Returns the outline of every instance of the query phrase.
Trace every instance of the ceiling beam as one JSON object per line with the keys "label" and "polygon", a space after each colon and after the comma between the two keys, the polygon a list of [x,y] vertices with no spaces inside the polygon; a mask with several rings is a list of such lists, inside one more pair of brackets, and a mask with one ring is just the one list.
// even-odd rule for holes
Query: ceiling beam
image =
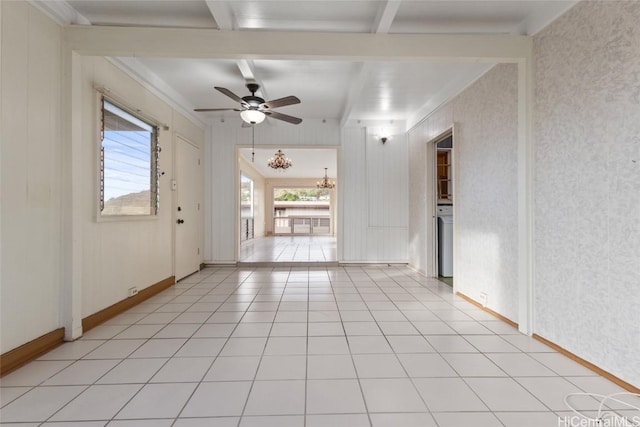
{"label": "ceiling beam", "polygon": [[241,59],[241,60],[236,61],[238,67],[246,83],[253,82],[257,83],[260,87],[257,93],[266,100],[269,100],[269,97],[265,88],[261,81],[256,77],[255,68],[252,60]]}
{"label": "ceiling beam", "polygon": [[237,22],[228,3],[223,1],[215,0],[206,0],[206,4],[219,29],[229,31],[237,29]]}
{"label": "ceiling beam", "polygon": [[[343,127],[350,121],[352,112],[356,102],[364,90],[365,83],[369,74],[371,66],[369,63],[359,63],[359,70],[351,81],[357,82],[351,86],[341,113],[340,125]],[[372,33],[383,34],[388,33],[400,5],[400,0],[387,0],[380,7],[372,28]]]}
{"label": "ceiling beam", "polygon": [[[228,2],[216,0],[206,0],[206,3],[212,16],[216,22],[220,30],[231,31],[238,29],[238,23]],[[261,81],[256,78],[255,68],[252,60],[241,59],[236,62],[239,70],[243,77],[246,83],[254,82],[260,85],[260,88],[258,92],[264,99],[269,99],[265,89]]]}
{"label": "ceiling beam", "polygon": [[372,30],[373,33],[388,33],[398,11],[401,1],[402,0],[387,0],[380,8],[379,12],[374,22]]}
{"label": "ceiling beam", "polygon": [[227,31],[203,29],[97,26],[72,26],[65,27],[65,39],[67,48],[82,55],[158,57],[236,59],[327,59],[351,61],[422,61],[516,62],[520,58],[527,58],[529,37],[516,35],[371,34],[355,33],[334,33],[267,31]]}
{"label": "ceiling beam", "polygon": [[353,109],[357,101],[364,89],[365,83],[368,77],[371,65],[371,64],[361,62],[357,64],[357,68],[354,72],[351,81],[353,82],[350,86],[340,117],[340,127],[344,127],[348,122],[350,120]]}
{"label": "ceiling beam", "polygon": [[254,81],[255,79],[255,74],[252,61],[246,60],[242,59],[244,60],[238,60],[237,63],[239,69],[244,79],[248,81]]}

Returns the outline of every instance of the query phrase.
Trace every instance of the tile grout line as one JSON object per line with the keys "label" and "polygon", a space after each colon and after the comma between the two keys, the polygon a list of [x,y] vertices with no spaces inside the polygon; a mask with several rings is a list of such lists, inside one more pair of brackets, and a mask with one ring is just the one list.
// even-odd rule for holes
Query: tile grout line
{"label": "tile grout line", "polygon": [[[359,268],[358,272],[366,273],[367,279],[363,287],[359,288],[354,281],[354,276],[350,274],[348,269],[341,268],[339,271],[343,271],[349,278],[349,283],[356,291],[360,299],[366,307],[366,312],[373,318],[373,322],[381,332],[387,343],[390,347],[395,359],[400,365],[413,385],[413,377],[409,376],[407,370],[399,359],[399,354],[389,340],[390,335],[385,334],[380,325],[382,321],[373,316],[372,310],[366,302],[367,300],[362,296],[368,293],[362,294],[359,290],[366,288],[375,288],[380,292],[385,295],[387,301],[391,302],[394,306],[405,318],[413,327],[413,321],[407,318],[405,312],[410,309],[401,304],[402,308],[397,304],[405,302],[397,299],[398,297],[394,291],[396,288],[401,289],[422,305],[424,310],[432,312],[439,310],[432,310],[429,306],[425,305],[424,296],[416,295],[418,286],[412,286],[410,282],[404,280],[393,272],[401,273],[396,269],[387,271],[387,269],[378,268],[366,270],[368,269]],[[467,382],[466,377],[462,377],[459,372],[444,355],[451,354],[478,354],[488,358],[493,365],[499,369],[503,368],[491,359],[486,356],[489,354],[510,354],[510,352],[484,352],[468,338],[475,336],[494,336],[500,338],[518,350],[512,354],[524,354],[529,358],[553,372],[554,376],[539,376],[525,377],[519,376],[515,377],[505,372],[508,375],[497,377],[467,377],[470,378],[496,378],[503,379],[507,378],[511,380],[521,388],[527,391],[529,395],[542,404],[543,407],[548,409],[545,411],[532,411],[534,412],[554,414],[559,411],[551,410],[549,406],[542,402],[526,387],[521,384],[518,380],[520,378],[554,378],[563,379],[578,389],[585,389],[577,385],[567,379],[567,376],[560,375],[556,368],[552,368],[537,360],[532,354],[538,354],[540,353],[526,351],[512,343],[504,338],[505,334],[503,334],[490,330],[490,333],[480,335],[472,334],[465,334],[454,329],[455,334],[445,334],[445,336],[458,336],[477,351],[472,353],[443,351],[441,348],[434,347],[432,353],[437,354],[444,359],[448,366],[450,366],[458,376],[450,378],[460,378],[463,382],[474,394],[480,401],[484,403],[484,401]],[[193,296],[200,296],[189,307],[184,309],[181,313],[187,313],[187,310],[192,307],[207,296],[212,295],[212,291],[222,286],[226,292],[222,295],[228,295],[226,299],[200,324],[201,326],[187,338],[180,348],[170,356],[166,360],[145,383],[135,383],[141,387],[131,398],[127,403],[125,403],[111,420],[113,421],[115,416],[122,411],[139,392],[143,388],[163,369],[170,360],[177,359],[176,355],[184,345],[192,339],[198,339],[193,337],[218,310],[218,309],[234,295],[247,295],[236,293],[240,289],[243,283],[260,269],[252,269],[250,274],[246,276],[238,275],[235,283],[233,289],[228,288],[229,283],[225,283],[225,280],[241,270],[237,268],[227,274],[225,279],[220,279],[211,289],[208,293],[200,295],[196,294]],[[308,347],[309,341],[310,312],[311,296],[311,271],[308,267],[306,270],[307,280],[306,286],[307,292],[307,308],[306,313],[307,319],[306,332],[306,342],[305,375],[305,405],[304,418],[306,424],[307,410],[307,394],[309,359]],[[89,385],[77,395],[46,419],[49,420],[63,409],[69,405],[90,388],[107,375],[119,366],[125,360],[131,360],[130,356],[151,339],[164,339],[162,338],[152,338],[163,330],[175,320],[174,318],[153,335],[145,339],[143,343],[122,359],[93,382]],[[255,292],[251,301],[239,319],[235,321],[235,324],[232,330],[226,338],[225,342],[205,372],[194,390],[197,390],[211,368],[220,355],[221,351],[228,342],[246,314],[250,312],[249,309],[252,303],[258,301],[258,297],[265,289],[265,285],[261,284],[257,287],[248,288]],[[355,365],[354,356],[351,350],[342,315],[343,310],[339,309],[335,285],[336,280],[332,280],[331,275],[328,274],[333,298],[336,304],[336,311],[338,314],[346,342],[349,349],[353,367],[356,372],[356,376],[360,387],[360,391],[366,408],[370,424],[371,422],[371,416],[367,406],[359,376]],[[20,398],[37,387],[53,387],[57,385],[44,386],[44,382],[78,362],[84,360],[114,360],[112,359],[82,359],[87,355],[96,350],[108,342],[119,340],[124,341],[127,339],[116,339],[115,336],[105,340],[97,347],[79,358],[74,360],[68,365],[52,374],[42,381],[36,386],[26,386],[27,390],[22,394],[12,399],[10,403]],[[281,304],[284,300],[285,292],[288,286],[288,279],[280,295],[279,301],[274,315],[274,319],[272,319],[270,329],[265,341],[265,347],[263,347],[258,367],[254,376],[253,385],[257,379],[257,375],[262,359],[265,354],[267,344],[276,322],[276,317],[280,311]],[[206,279],[214,275],[216,271],[221,271],[224,269],[215,269],[212,273],[205,277],[201,278],[198,282],[190,283],[191,287],[181,288],[181,292],[172,299],[160,306],[161,307],[171,303],[175,299],[196,288],[203,283],[205,283]],[[412,278],[419,287],[428,291],[440,298],[443,302],[447,302],[446,299],[441,297],[431,289],[430,290],[428,284],[422,283]],[[116,336],[124,331],[150,315],[156,311],[146,313],[141,319],[128,325],[124,330],[117,333]],[[453,318],[446,320],[436,313],[433,314],[450,327],[450,322],[458,322]],[[191,395],[187,400],[173,422],[174,425],[193,395],[193,391]],[[502,420],[497,417],[496,412],[491,410],[486,404],[485,405],[489,411],[480,411],[484,413],[490,413],[502,423]],[[461,311],[466,311],[458,305],[447,303],[451,306],[450,310]],[[400,336],[419,336],[428,343],[428,335],[424,335],[419,331],[420,335],[397,335]],[[289,278],[293,272],[299,272],[301,271],[290,268],[287,269]],[[481,324],[481,320],[474,318],[472,321],[464,321],[467,322]],[[423,401],[429,413],[431,413],[422,396],[416,389],[419,396]],[[168,383],[191,383],[191,381],[174,381]],[[526,412],[532,412],[530,411],[506,411],[515,413]],[[246,409],[250,391],[244,404]],[[408,278],[411,276],[403,273],[401,274]],[[380,276],[379,273],[384,273],[386,277]],[[329,269],[322,269],[328,273]],[[593,376],[585,376],[585,378],[590,378]],[[387,277],[392,281],[386,281]],[[164,384],[164,382],[152,384]],[[271,272],[277,271],[274,268]],[[265,302],[270,301],[266,298]],[[168,336],[167,339],[173,339]],[[411,353],[415,355],[420,353]],[[120,384],[128,384],[126,383],[117,383]],[[271,295],[267,293],[263,295]],[[372,302],[377,302],[373,299]],[[258,284],[261,282],[254,282]],[[346,293],[343,295],[350,295]],[[182,325],[180,323],[175,325]],[[133,340],[137,338],[130,338]],[[180,316],[180,313],[176,318]]]}
{"label": "tile grout line", "polygon": [[[265,353],[274,324],[277,313],[286,289],[286,285],[288,282],[288,276],[289,278],[292,270],[288,269],[287,280],[279,300],[275,311],[274,318],[271,323],[271,326],[268,333],[261,353],[259,359],[254,376],[252,381],[244,404],[238,422],[238,427],[239,427],[245,414],[253,388],[256,382]],[[255,268],[251,270],[255,273]],[[271,274],[275,271],[271,269]],[[238,324],[241,322],[239,320]],[[259,288],[262,289],[262,286]]]}

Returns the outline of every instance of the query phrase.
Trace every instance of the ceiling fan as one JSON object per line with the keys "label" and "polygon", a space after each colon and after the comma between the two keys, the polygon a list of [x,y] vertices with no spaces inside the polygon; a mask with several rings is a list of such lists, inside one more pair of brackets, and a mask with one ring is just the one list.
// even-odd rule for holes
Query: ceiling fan
{"label": "ceiling fan", "polygon": [[203,108],[195,109],[196,112],[227,111],[240,111],[240,115],[244,122],[252,125],[261,123],[267,116],[271,118],[284,121],[296,125],[302,122],[302,119],[271,110],[276,108],[300,103],[300,99],[295,96],[290,96],[270,101],[266,101],[262,98],[255,95],[255,92],[259,89],[259,85],[255,83],[247,83],[246,87],[252,94],[243,97],[239,97],[228,89],[221,87],[215,87],[215,89],[237,102],[240,103],[240,108]]}

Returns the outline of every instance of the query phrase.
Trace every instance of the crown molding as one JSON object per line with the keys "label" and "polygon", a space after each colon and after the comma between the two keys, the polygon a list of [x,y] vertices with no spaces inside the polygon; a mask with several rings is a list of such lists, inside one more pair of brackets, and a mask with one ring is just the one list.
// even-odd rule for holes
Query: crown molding
{"label": "crown molding", "polygon": [[210,124],[193,113],[194,106],[188,101],[182,95],[160,78],[148,68],[135,58],[124,58],[106,57],[109,61],[152,93],[160,98],[174,109],[188,118],[202,129],[204,129]]}
{"label": "crown molding", "polygon": [[62,26],[74,24],[81,25],[91,25],[91,22],[85,17],[78,12],[64,0],[26,0],[32,5],[43,12],[57,23]]}

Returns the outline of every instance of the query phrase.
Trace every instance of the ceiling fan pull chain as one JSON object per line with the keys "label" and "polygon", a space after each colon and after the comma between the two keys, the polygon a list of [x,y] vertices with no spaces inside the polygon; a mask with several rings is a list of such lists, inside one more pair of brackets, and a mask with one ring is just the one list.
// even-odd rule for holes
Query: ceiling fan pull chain
{"label": "ceiling fan pull chain", "polygon": [[252,154],[252,163],[254,163],[255,151],[255,125],[252,124]]}

